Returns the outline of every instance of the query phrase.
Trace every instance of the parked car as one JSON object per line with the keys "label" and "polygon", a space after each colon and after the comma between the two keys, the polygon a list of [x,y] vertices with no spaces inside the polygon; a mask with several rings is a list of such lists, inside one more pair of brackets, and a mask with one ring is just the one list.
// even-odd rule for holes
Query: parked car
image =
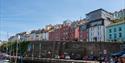
{"label": "parked car", "polygon": [[61,57],[59,55],[55,55],[55,59],[59,59]]}
{"label": "parked car", "polygon": [[66,54],[65,59],[70,59],[70,57],[71,56],[67,55]]}
{"label": "parked car", "polygon": [[76,60],[82,60],[83,58],[82,59],[82,55],[78,54],[75,54],[73,59]]}

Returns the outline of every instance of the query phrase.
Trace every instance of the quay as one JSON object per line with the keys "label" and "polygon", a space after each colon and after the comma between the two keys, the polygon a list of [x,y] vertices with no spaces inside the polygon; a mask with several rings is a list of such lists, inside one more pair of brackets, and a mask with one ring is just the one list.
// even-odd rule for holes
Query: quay
{"label": "quay", "polygon": [[36,58],[28,57],[24,57],[21,59],[20,58],[20,57],[11,56],[11,61],[15,61],[13,60],[17,58],[19,60],[17,62],[21,63],[21,60],[22,60],[23,63],[100,63],[97,61],[89,61],[83,60],[79,60],[65,59],[61,59],[47,58]]}
{"label": "quay", "polygon": [[[14,62],[14,61],[18,63],[101,63],[98,61],[103,61],[105,60],[100,58],[104,58],[108,59],[105,61],[110,61],[111,54],[115,52],[124,50],[123,45],[125,45],[124,43],[118,42],[85,42],[71,41],[65,42],[67,41],[31,41],[27,42],[20,42],[18,43],[16,42],[12,44],[9,44],[6,48],[4,44],[1,48],[1,52],[4,53],[8,54],[8,57],[7,57],[10,61]],[[67,56],[71,57],[69,58],[71,59],[66,59]],[[58,55],[59,57],[59,59],[55,59],[57,58]],[[16,61],[14,60],[17,59]]]}

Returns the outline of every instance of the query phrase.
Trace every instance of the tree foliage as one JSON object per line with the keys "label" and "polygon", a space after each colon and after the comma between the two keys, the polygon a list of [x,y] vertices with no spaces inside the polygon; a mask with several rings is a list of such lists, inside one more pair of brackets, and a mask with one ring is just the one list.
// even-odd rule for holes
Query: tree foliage
{"label": "tree foliage", "polygon": [[31,42],[28,41],[25,41],[21,42],[10,42],[4,43],[4,44],[0,46],[0,51],[4,53],[8,52],[6,53],[10,54],[15,53],[17,49],[18,51],[18,53],[22,55],[27,51],[28,44]]}

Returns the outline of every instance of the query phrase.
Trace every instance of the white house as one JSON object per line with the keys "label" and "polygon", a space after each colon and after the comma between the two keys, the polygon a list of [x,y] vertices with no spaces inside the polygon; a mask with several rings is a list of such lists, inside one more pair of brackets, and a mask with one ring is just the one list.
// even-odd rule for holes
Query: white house
{"label": "white house", "polygon": [[106,41],[106,26],[108,26],[111,22],[112,17],[113,19],[112,14],[113,13],[108,12],[103,9],[99,9],[95,10],[87,14],[86,15],[87,18],[89,22],[88,23],[88,35],[89,39],[88,37],[89,41]]}
{"label": "white house", "polygon": [[48,34],[49,36],[48,32],[43,32],[42,35],[43,40],[48,40],[48,36],[49,38]]}

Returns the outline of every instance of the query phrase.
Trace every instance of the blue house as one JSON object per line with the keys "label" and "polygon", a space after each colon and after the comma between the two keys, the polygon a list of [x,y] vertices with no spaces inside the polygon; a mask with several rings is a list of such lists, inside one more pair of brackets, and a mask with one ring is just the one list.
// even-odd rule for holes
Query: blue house
{"label": "blue house", "polygon": [[117,41],[118,42],[125,42],[125,21],[120,21],[122,22],[115,23],[110,25],[106,27],[106,31],[107,41],[113,42]]}

